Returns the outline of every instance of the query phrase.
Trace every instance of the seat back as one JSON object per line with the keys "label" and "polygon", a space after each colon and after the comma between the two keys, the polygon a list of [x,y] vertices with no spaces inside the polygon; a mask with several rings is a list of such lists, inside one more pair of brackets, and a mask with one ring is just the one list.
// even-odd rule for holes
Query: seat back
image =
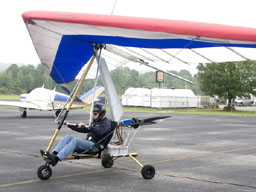
{"label": "seat back", "polygon": [[[76,155],[78,154],[74,155],[74,153],[84,154],[94,155],[99,154],[99,158],[102,150],[103,151],[108,145],[111,140],[114,133],[114,131],[117,127],[117,122],[111,121],[111,129],[105,133],[103,138],[99,143],[95,143],[95,145],[90,149],[85,151],[80,149],[76,149],[73,154],[73,156],[78,156]],[[95,148],[95,147],[99,149],[99,151],[93,152],[92,149]]]}
{"label": "seat back", "polygon": [[118,123],[117,125],[117,122],[113,121],[111,121],[111,129],[107,132],[105,133],[103,138],[104,138],[99,144],[103,146],[103,149],[100,150],[104,150],[108,145],[111,140],[114,133],[114,131],[117,127]]}

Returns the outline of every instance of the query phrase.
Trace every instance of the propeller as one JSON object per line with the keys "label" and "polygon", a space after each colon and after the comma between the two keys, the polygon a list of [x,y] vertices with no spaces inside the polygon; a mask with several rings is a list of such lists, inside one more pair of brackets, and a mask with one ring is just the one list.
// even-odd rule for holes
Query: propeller
{"label": "propeller", "polygon": [[[66,87],[62,84],[60,85],[63,90],[68,94],[70,95],[72,92]],[[76,100],[80,102],[84,102],[77,96],[76,95]]]}
{"label": "propeller", "polygon": [[131,126],[136,129],[137,128],[141,125],[149,125],[158,123],[154,121],[158,120],[163,119],[171,117],[172,116],[158,116],[156,117],[155,117],[148,118],[141,120],[137,118],[132,118],[131,122]]}

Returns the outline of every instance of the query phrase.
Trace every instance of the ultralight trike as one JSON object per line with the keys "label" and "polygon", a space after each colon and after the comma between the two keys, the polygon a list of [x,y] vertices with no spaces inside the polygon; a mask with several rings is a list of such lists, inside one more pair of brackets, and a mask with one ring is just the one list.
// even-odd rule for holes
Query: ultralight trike
{"label": "ultralight trike", "polygon": [[[81,86],[92,64],[94,59],[97,58],[98,64],[98,68],[101,74],[101,78],[105,89],[105,92],[107,96],[112,117],[111,126],[111,130],[106,136],[87,151],[76,151],[69,157],[65,158],[65,160],[83,159],[94,158],[101,158],[101,163],[104,168],[111,168],[113,165],[115,160],[121,157],[130,157],[137,164],[142,168],[141,173],[144,179],[152,179],[155,174],[155,168],[151,165],[142,165],[135,157],[139,154],[135,153],[128,153],[129,146],[138,130],[142,125],[154,124],[156,120],[166,118],[170,116],[154,117],[142,120],[135,118],[119,121],[123,113],[122,108],[115,89],[104,59],[97,56],[98,49],[102,50],[103,46],[101,45],[94,45],[94,55],[91,59],[89,63],[87,68],[71,94],[70,97],[72,97],[71,101],[67,101],[68,105],[64,114],[59,122],[58,128],[56,130],[45,152],[41,152],[42,156],[43,156],[46,163],[38,168],[37,174],[40,179],[45,180],[49,179],[52,175],[51,162],[49,159],[49,152],[67,116],[71,106],[74,101]],[[92,150],[94,147],[98,148],[98,153],[93,153]],[[98,72],[97,71],[95,85],[96,86],[98,77]],[[128,134],[124,134],[128,131]]]}

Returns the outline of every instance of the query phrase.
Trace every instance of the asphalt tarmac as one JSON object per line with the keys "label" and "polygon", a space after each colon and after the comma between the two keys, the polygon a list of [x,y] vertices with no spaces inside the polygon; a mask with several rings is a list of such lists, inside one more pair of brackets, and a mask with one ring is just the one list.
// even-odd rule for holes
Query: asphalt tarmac
{"label": "asphalt tarmac", "polygon": [[[128,157],[117,159],[111,169],[102,168],[100,159],[93,159],[66,161],[61,162],[53,168],[53,175],[48,181],[41,181],[37,176],[37,168],[44,163],[38,151],[47,147],[57,125],[54,121],[54,112],[28,111],[28,118],[20,118],[18,109],[0,108],[0,191],[15,191],[19,192],[36,191],[67,192],[78,191],[145,191],[149,192],[162,191],[186,192],[201,191],[222,191],[233,192],[256,191],[256,136],[255,117],[220,116],[177,114],[171,114],[172,117],[153,125],[141,127],[138,132],[130,148],[130,152],[139,152],[137,159],[142,163],[154,165],[157,174],[150,180],[145,180],[141,175],[141,168]],[[66,119],[75,122],[84,121],[88,119],[87,111],[73,110]],[[71,135],[83,138],[84,136],[63,126],[56,140],[54,146],[66,135]],[[125,113],[124,119],[134,117],[144,118],[167,114],[135,113]]]}

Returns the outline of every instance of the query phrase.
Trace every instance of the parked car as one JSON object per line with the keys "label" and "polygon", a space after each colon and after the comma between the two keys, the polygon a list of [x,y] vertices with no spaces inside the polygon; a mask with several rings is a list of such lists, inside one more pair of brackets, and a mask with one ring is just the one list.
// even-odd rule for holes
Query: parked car
{"label": "parked car", "polygon": [[248,106],[253,105],[254,101],[250,99],[244,97],[240,98],[241,97],[236,97],[233,102],[232,105],[233,106]]}

